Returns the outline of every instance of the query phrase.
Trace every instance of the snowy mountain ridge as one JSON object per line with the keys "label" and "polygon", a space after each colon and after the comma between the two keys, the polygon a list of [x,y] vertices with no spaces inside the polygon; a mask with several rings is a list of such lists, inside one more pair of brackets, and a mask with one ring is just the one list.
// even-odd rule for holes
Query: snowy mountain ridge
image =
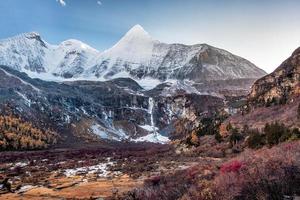
{"label": "snowy mountain ridge", "polygon": [[39,34],[34,32],[30,33],[25,33],[8,39],[0,40],[0,65],[8,66],[19,71],[25,72],[32,77],[53,80],[56,78],[62,80],[68,79],[95,80],[109,80],[118,77],[128,77],[138,80],[152,79],[161,82],[168,80],[189,80],[197,82],[212,80],[224,80],[231,79],[252,78],[256,79],[266,74],[266,73],[247,60],[220,49],[204,44],[191,45],[175,44],[166,44],[152,38],[140,25],[136,25],[126,33],[124,37],[111,48],[103,52],[101,52],[80,41],[72,39],[63,42],[58,45],[52,45],[43,40]]}
{"label": "snowy mountain ridge", "polygon": [[86,44],[85,44],[80,41],[72,39],[64,41],[58,45],[52,45],[43,40],[39,34],[35,32],[31,32],[29,33],[25,33],[6,39],[0,40],[0,64],[3,65],[8,66],[14,69],[25,72],[32,72],[40,74],[48,73],[67,78],[74,75],[69,72],[78,74],[84,71],[83,67],[89,65],[91,61],[99,52]]}

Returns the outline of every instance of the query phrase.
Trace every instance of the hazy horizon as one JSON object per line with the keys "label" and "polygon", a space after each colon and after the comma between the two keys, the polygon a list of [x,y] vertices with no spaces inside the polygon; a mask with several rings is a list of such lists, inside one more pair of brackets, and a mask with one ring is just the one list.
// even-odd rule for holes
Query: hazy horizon
{"label": "hazy horizon", "polygon": [[140,24],[153,38],[165,43],[177,43],[190,44],[206,43],[213,46],[224,49],[247,59],[268,72],[272,71],[282,63],[300,44],[300,24],[299,20],[300,16],[299,10],[300,2],[293,0],[282,1],[278,0],[248,1],[241,2],[236,0],[228,1],[191,0],[187,2],[176,0],[172,1],[168,0],[162,2],[157,0],[145,1],[129,0],[125,1],[111,0],[87,0],[83,1],[77,0],[25,0],[12,0],[0,2],[1,15],[0,26],[5,27],[0,34],[0,38],[7,38],[21,33],[35,31],[41,34],[46,41],[52,44],[57,44],[67,39],[78,39],[101,51],[112,47],[134,24]]}

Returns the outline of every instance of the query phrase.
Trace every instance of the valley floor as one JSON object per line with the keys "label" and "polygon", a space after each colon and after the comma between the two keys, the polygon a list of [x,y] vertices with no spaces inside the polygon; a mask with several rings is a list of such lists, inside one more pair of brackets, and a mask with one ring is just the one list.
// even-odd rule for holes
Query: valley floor
{"label": "valley floor", "polygon": [[37,199],[35,200],[44,199],[88,199],[105,198],[113,195],[114,193],[119,192],[121,193],[126,192],[134,188],[142,185],[143,181],[142,179],[133,179],[125,175],[119,177],[109,178],[98,178],[94,180],[89,180],[84,179],[80,176],[69,178],[64,178],[64,177],[52,179],[48,179],[52,186],[36,186],[28,185],[23,187],[15,193],[7,193],[2,195],[1,198],[6,199],[22,199],[27,200]]}
{"label": "valley floor", "polygon": [[161,176],[174,173],[181,170],[185,170],[201,163],[206,164],[211,162],[220,163],[221,159],[215,158],[205,158],[194,156],[182,156],[176,152],[171,146],[166,145],[146,144],[128,144],[126,147],[102,148],[91,147],[82,149],[60,149],[45,151],[13,152],[4,152],[0,153],[0,182],[3,177],[8,177],[11,184],[11,188],[12,192],[8,192],[7,187],[0,191],[0,199],[82,199],[113,198],[136,188],[142,187],[145,181],[152,177]]}
{"label": "valley floor", "polygon": [[[203,136],[198,147],[187,146],[180,144],[165,145],[145,143],[130,143],[114,146],[77,148],[45,150],[41,151],[5,152],[0,152],[0,199],[12,200],[17,199],[32,200],[45,199],[78,199],[141,200],[146,199],[173,200],[177,199],[184,200],[202,199],[207,200],[260,199],[280,199],[284,197],[295,198],[300,195],[299,187],[300,183],[300,141],[289,141],[273,146],[265,146],[259,149],[244,149],[240,152],[233,151],[227,142],[216,143],[213,136]],[[8,178],[8,182],[2,181]]]}

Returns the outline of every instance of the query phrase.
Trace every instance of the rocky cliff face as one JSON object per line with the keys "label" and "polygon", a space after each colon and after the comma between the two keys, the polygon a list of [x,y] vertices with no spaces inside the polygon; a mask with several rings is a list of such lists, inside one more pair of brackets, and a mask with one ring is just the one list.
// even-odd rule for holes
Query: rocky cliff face
{"label": "rocky cliff face", "polygon": [[139,141],[166,142],[171,137],[175,130],[173,124],[179,120],[185,120],[195,124],[189,128],[195,128],[201,116],[206,116],[217,112],[223,108],[223,99],[207,95],[201,95],[194,93],[187,93],[178,91],[172,95],[166,96],[164,92],[166,88],[162,90],[158,88],[148,91],[143,90],[136,82],[131,79],[125,78],[116,79],[104,82],[80,81],[60,83],[52,82],[47,82],[37,79],[31,79],[25,74],[3,66],[0,69],[0,88],[1,96],[0,101],[1,113],[9,108],[15,115],[20,116],[24,119],[31,122],[38,127],[49,128],[59,133],[62,137],[62,143],[74,144],[86,141],[112,140],[113,141]]}
{"label": "rocky cliff face", "polygon": [[266,123],[281,122],[291,127],[300,127],[298,111],[300,103],[300,48],[296,49],[292,55],[285,61],[272,73],[256,81],[252,87],[251,92],[248,97],[246,106],[242,110],[242,114],[238,114],[231,117],[228,121],[229,121],[236,126],[241,127],[244,125],[254,128],[263,128]]}
{"label": "rocky cliff face", "polygon": [[300,92],[300,48],[296,49],[289,59],[285,61],[272,73],[256,81],[253,86],[249,98],[250,103],[254,106],[276,104],[283,104],[288,103],[295,100],[299,96]]}

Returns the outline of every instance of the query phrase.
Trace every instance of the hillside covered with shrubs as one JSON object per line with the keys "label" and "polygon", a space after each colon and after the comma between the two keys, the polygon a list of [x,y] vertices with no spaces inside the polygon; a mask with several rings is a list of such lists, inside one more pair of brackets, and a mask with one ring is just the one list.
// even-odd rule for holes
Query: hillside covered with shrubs
{"label": "hillside covered with shrubs", "polygon": [[0,150],[26,150],[41,149],[46,148],[50,145],[56,143],[56,134],[49,130],[42,130],[34,127],[31,123],[22,121],[21,119],[11,116],[0,116]]}
{"label": "hillside covered with shrubs", "polygon": [[167,200],[171,199],[190,200],[236,200],[247,199],[251,200],[258,199],[292,199],[300,194],[300,153],[300,141],[294,141],[292,142],[287,142],[274,146],[271,148],[265,147],[258,150],[248,149],[237,156],[222,163],[211,162],[199,163],[193,167],[166,175],[156,176],[146,180],[142,188],[139,188],[112,199],[117,200],[125,199],[130,200],[155,199]]}

